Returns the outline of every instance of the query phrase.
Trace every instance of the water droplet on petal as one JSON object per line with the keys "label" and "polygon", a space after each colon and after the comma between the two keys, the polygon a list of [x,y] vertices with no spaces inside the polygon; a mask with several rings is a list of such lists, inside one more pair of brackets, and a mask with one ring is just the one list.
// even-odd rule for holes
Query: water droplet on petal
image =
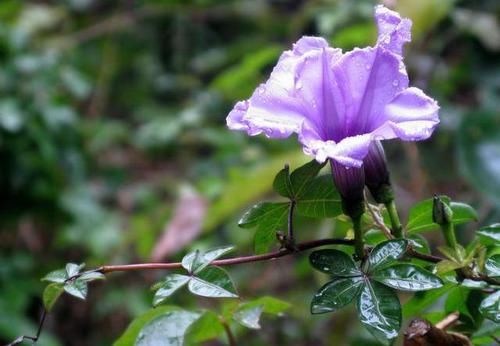
{"label": "water droplet on petal", "polygon": [[393,86],[396,87],[399,85],[399,81],[398,80],[394,80],[392,83]]}
{"label": "water droplet on petal", "polygon": [[299,80],[297,80],[296,85],[295,84],[297,90],[298,90],[302,89],[302,82],[299,78]]}
{"label": "water droplet on petal", "polygon": [[371,69],[371,65],[370,64],[366,64],[365,66],[366,70],[370,70]]}
{"label": "water droplet on petal", "polygon": [[264,94],[265,90],[264,87],[260,87],[258,88],[258,92],[260,95]]}

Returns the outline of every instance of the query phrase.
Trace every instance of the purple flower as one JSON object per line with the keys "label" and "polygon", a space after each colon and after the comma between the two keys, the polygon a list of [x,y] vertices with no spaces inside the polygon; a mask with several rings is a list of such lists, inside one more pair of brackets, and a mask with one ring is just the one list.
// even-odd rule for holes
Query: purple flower
{"label": "purple flower", "polygon": [[328,46],[325,39],[317,37],[304,37],[294,44],[293,49],[282,54],[268,81],[260,85],[248,100],[237,103],[227,118],[228,128],[236,130],[244,130],[250,135],[264,134],[271,138],[285,138],[296,132],[305,153],[314,157],[320,162],[330,159],[334,161],[333,166],[360,168],[374,141],[397,138],[410,141],[427,139],[439,122],[437,103],[418,88],[409,87],[409,82],[402,56],[403,45],[410,40],[411,21],[382,6],[376,6],[375,16],[379,33],[375,47],[358,48],[346,53]]}

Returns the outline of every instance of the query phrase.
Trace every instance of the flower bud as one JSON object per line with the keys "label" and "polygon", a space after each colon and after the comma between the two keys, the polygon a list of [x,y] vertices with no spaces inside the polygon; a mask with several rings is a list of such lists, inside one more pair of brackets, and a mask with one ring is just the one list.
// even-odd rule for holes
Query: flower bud
{"label": "flower bud", "polygon": [[352,218],[358,218],[364,213],[364,198],[363,193],[365,181],[365,175],[363,167],[347,167],[333,160],[330,160],[334,182],[341,196],[343,212]]}
{"label": "flower bud", "polygon": [[437,224],[441,225],[452,224],[453,212],[449,206],[438,196],[434,196],[433,201],[433,205],[432,216],[433,222],[437,223]]}
{"label": "flower bud", "polygon": [[387,163],[384,151],[381,142],[377,140],[371,143],[368,154],[363,161],[364,172],[365,176],[365,183],[376,202],[387,204],[394,200],[394,194],[391,185],[389,172],[387,168]]}

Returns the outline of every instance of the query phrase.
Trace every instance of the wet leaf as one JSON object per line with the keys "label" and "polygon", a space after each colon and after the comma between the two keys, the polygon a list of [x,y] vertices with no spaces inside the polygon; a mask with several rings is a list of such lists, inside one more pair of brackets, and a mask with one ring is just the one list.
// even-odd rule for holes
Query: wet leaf
{"label": "wet leaf", "polygon": [[183,345],[186,331],[194,322],[200,318],[201,313],[179,310],[181,311],[171,311],[157,317],[149,322],[142,328],[135,341],[135,346],[179,346]]}
{"label": "wet leaf", "polygon": [[79,279],[84,281],[89,282],[97,280],[103,280],[105,279],[105,275],[103,273],[95,271],[88,271],[90,272],[82,273],[79,277]]}
{"label": "wet leaf", "polygon": [[44,306],[48,313],[49,312],[50,312],[60,296],[64,292],[64,288],[62,284],[58,283],[52,283],[47,286],[44,290],[43,295],[43,302]]}
{"label": "wet leaf", "polygon": [[201,317],[192,324],[189,327],[185,335],[185,344],[190,345],[194,344],[197,345],[203,342],[214,339],[224,333],[224,328],[220,321],[219,317],[215,312],[211,311],[205,311]]}
{"label": "wet leaf", "polygon": [[359,295],[363,287],[363,279],[360,277],[353,277],[351,278],[342,278],[336,279],[324,285],[313,297],[311,304],[311,314],[318,314],[336,311],[349,304]]}
{"label": "wet leaf", "polygon": [[76,275],[84,268],[85,264],[82,264],[78,265],[73,263],[69,263],[67,264],[66,265],[66,270],[68,278],[70,278]]}
{"label": "wet leaf", "polygon": [[420,313],[428,308],[450,290],[454,286],[448,283],[443,285],[443,287],[427,291],[418,292],[408,301],[403,305],[403,316],[408,318]]}
{"label": "wet leaf", "polygon": [[282,300],[272,297],[268,296],[264,296],[249,302],[246,302],[240,305],[239,308],[243,309],[256,307],[261,306],[263,307],[263,312],[268,314],[275,315],[280,315],[291,307],[291,304]]}
{"label": "wet leaf", "polygon": [[490,295],[481,302],[479,309],[482,315],[487,318],[495,322],[496,323],[500,323],[500,291],[496,291],[496,292]]}
{"label": "wet leaf", "polygon": [[394,263],[398,260],[404,255],[407,250],[408,246],[408,241],[403,239],[396,239],[394,240],[388,240],[383,242],[379,244],[374,248],[370,254],[368,262],[369,262],[369,272],[373,272],[382,268],[390,265]]}
{"label": "wet leaf", "polygon": [[498,278],[500,277],[500,254],[496,254],[487,259],[485,263],[486,274],[491,277]]}
{"label": "wet leaf", "polygon": [[477,233],[485,245],[495,244],[499,244],[500,242],[500,223],[496,223],[489,226],[485,227],[484,227],[477,231]]}
{"label": "wet leaf", "polygon": [[266,227],[263,225],[270,225],[266,228],[272,229],[271,225],[278,223],[278,224],[282,224],[284,220],[281,219],[282,215],[286,215],[289,207],[289,202],[280,203],[262,202],[255,205],[245,213],[239,221],[238,225],[243,228],[252,228],[256,226]]}
{"label": "wet leaf", "polygon": [[251,307],[243,309],[240,309],[233,314],[233,319],[242,325],[248,328],[253,329],[260,329],[261,327],[259,323],[260,318],[263,311],[263,305],[258,305],[260,306]]}
{"label": "wet leaf", "polygon": [[376,280],[388,286],[398,290],[409,291],[419,291],[433,289],[441,287],[443,284],[440,278],[428,271],[415,265],[407,264],[396,264],[374,272],[371,277]]}
{"label": "wet leaf", "polygon": [[226,271],[218,267],[211,266],[200,272],[194,277],[192,277],[188,284],[189,290],[194,294],[206,297],[221,298],[237,298],[238,296],[231,280]]}
{"label": "wet leaf", "polygon": [[155,306],[162,303],[179,289],[186,285],[191,278],[188,276],[176,274],[169,274],[165,279],[154,286],[156,290],[153,300],[153,305]]}
{"label": "wet leaf", "polygon": [[367,281],[358,297],[357,302],[358,316],[363,324],[376,338],[376,339],[384,344],[387,344],[398,336],[402,318],[400,302],[395,292],[391,289],[379,283],[372,281]]}
{"label": "wet leaf", "polygon": [[64,285],[64,291],[69,294],[80,299],[85,300],[88,292],[88,286],[86,282],[80,279],[76,279],[76,280],[68,282]]}
{"label": "wet leaf", "polygon": [[47,281],[57,283],[64,283],[68,278],[67,273],[65,269],[59,269],[61,270],[56,270],[49,273],[44,277],[40,280],[44,281]]}
{"label": "wet leaf", "polygon": [[290,176],[290,180],[292,187],[294,196],[299,199],[300,199],[307,190],[307,185],[317,176],[321,169],[325,166],[326,162],[322,164],[313,159],[309,162],[301,166],[293,171]]}
{"label": "wet leaf", "polygon": [[182,265],[188,272],[196,274],[203,270],[206,267],[213,261],[229,252],[233,250],[234,246],[227,246],[208,251],[203,253],[197,250],[189,253],[182,259]]}
{"label": "wet leaf", "polygon": [[312,266],[316,269],[325,273],[330,274],[335,277],[354,276],[358,276],[362,274],[360,270],[356,266],[351,256],[341,251],[333,249],[324,249],[322,250],[315,251],[310,254],[309,259]]}
{"label": "wet leaf", "polygon": [[315,178],[306,184],[303,189],[300,196],[296,198],[297,206],[296,210],[298,214],[309,217],[322,218],[335,217],[342,214],[341,200],[340,196],[335,188],[333,181],[330,175],[323,175]]}

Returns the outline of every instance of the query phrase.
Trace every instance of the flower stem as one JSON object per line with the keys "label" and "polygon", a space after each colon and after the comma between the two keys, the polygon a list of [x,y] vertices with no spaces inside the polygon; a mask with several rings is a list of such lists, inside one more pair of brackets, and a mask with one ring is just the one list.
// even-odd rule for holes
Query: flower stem
{"label": "flower stem", "polygon": [[391,221],[391,227],[392,233],[395,238],[403,238],[402,226],[399,217],[397,209],[394,200],[389,201],[391,202],[385,203],[385,205],[387,210]]}
{"label": "flower stem", "polygon": [[355,252],[356,256],[360,259],[363,259],[365,256],[364,246],[363,235],[361,224],[361,217],[355,217],[353,218],[352,218],[354,233],[354,240]]}
{"label": "flower stem", "polygon": [[451,223],[445,223],[441,225],[440,224],[447,246],[453,249],[456,249],[458,244],[456,239],[454,227],[454,224],[450,222]]}

